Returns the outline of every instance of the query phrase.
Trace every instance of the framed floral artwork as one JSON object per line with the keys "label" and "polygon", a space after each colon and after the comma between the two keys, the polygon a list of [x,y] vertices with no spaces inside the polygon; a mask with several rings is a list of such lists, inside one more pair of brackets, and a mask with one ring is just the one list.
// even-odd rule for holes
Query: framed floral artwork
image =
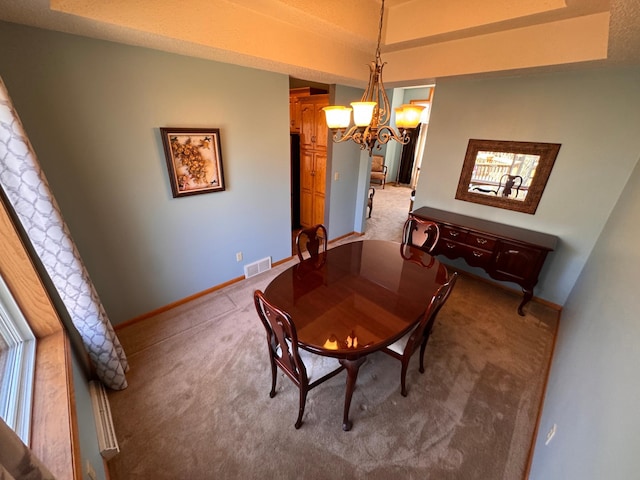
{"label": "framed floral artwork", "polygon": [[191,195],[221,191],[225,191],[219,129],[213,128],[208,129],[188,128],[160,128],[172,191],[174,198]]}

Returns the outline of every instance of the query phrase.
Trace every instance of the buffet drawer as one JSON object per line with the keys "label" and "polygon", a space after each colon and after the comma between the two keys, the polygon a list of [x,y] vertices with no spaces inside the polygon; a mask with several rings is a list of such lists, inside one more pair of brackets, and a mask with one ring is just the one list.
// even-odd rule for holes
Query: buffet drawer
{"label": "buffet drawer", "polygon": [[466,239],[467,235],[467,231],[462,229],[453,228],[449,226],[445,225],[440,225],[440,238],[445,239],[454,240],[455,242],[464,243]]}
{"label": "buffet drawer", "polygon": [[462,256],[466,246],[454,241],[449,240],[441,238],[438,242],[434,250],[433,254],[441,254],[446,256],[452,259]]}
{"label": "buffet drawer", "polygon": [[483,268],[487,267],[492,259],[493,253],[491,250],[486,250],[478,248],[471,246],[465,245],[461,250],[462,254],[461,255],[469,265]]}
{"label": "buffet drawer", "polygon": [[472,232],[468,232],[467,237],[466,235],[465,243],[470,246],[477,247],[484,250],[493,250],[496,242],[496,238],[485,235]]}

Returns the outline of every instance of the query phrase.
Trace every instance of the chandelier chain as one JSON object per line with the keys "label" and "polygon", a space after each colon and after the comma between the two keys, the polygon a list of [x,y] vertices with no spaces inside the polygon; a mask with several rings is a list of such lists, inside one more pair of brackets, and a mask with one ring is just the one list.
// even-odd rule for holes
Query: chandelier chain
{"label": "chandelier chain", "polygon": [[376,54],[376,59],[380,59],[380,49],[382,30],[383,26],[384,4],[384,0],[381,1],[381,6],[379,24],[377,41]]}
{"label": "chandelier chain", "polygon": [[[333,142],[339,143],[351,140],[359,145],[362,150],[367,149],[371,156],[374,149],[380,150],[381,146],[392,140],[403,145],[409,143],[411,132],[419,122],[419,114],[415,117],[415,110],[423,108],[406,105],[396,109],[396,120],[398,131],[389,126],[391,108],[382,77],[382,70],[385,64],[381,61],[380,50],[382,34],[385,0],[381,0],[381,6],[375,60],[369,64],[370,72],[369,82],[359,102],[352,102],[354,114],[354,125],[350,127],[350,113],[352,109],[340,106],[330,106],[323,109],[329,118],[329,111],[337,114],[339,118],[333,117],[332,123],[326,122],[333,131]],[[410,122],[404,119],[411,110],[414,114],[414,119]],[[355,123],[356,107],[360,113],[360,123]],[[402,127],[398,120],[402,114]],[[343,116],[346,111],[347,116]]]}

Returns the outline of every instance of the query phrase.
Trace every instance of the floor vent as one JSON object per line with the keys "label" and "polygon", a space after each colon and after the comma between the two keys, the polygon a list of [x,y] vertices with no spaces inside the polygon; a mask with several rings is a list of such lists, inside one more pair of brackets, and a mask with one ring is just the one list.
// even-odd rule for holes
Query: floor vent
{"label": "floor vent", "polygon": [[119,448],[114,429],[110,407],[106,391],[104,386],[101,382],[93,381],[89,383],[91,397],[95,419],[97,433],[100,452],[103,458],[108,460],[115,456],[119,452]]}
{"label": "floor vent", "polygon": [[249,278],[271,269],[271,257],[267,257],[257,261],[250,264],[245,265],[244,268],[245,278]]}

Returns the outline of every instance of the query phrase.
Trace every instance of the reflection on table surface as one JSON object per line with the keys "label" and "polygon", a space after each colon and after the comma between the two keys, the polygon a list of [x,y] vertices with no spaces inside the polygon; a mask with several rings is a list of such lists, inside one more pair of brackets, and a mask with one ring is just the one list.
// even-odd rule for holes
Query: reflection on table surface
{"label": "reflection on table surface", "polygon": [[433,294],[447,279],[447,270],[437,259],[413,247],[401,247],[399,243],[377,240],[365,240],[345,244],[328,250],[319,259],[308,259],[287,269],[272,281],[265,291],[265,296],[276,305],[290,314],[296,327],[301,346],[316,353],[343,358],[356,358],[383,347],[396,340],[411,328],[421,316]]}

